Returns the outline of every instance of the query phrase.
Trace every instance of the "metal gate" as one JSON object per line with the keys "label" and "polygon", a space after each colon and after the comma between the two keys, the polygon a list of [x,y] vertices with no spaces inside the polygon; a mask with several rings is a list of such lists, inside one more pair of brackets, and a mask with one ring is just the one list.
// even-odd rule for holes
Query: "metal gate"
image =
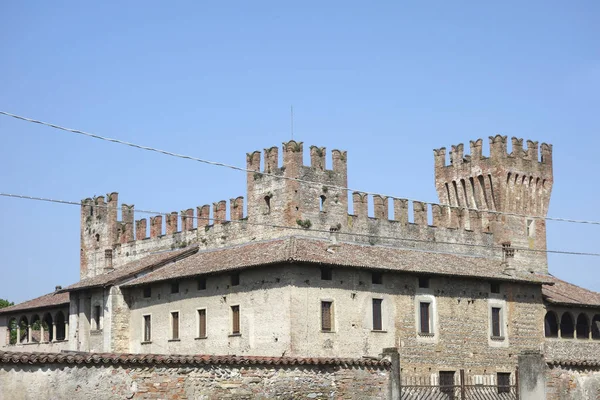
{"label": "metal gate", "polygon": [[455,371],[441,371],[437,377],[402,377],[401,394],[401,400],[518,400],[518,374],[516,370],[514,374],[508,373],[499,373],[495,376],[485,375],[476,375],[465,377],[465,371],[461,369],[457,375]]}

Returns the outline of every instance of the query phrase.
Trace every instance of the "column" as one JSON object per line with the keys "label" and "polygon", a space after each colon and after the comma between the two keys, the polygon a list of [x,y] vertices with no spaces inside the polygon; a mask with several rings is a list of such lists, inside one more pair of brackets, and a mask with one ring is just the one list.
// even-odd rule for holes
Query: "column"
{"label": "column", "polygon": [[56,340],[56,332],[57,334],[56,328],[56,324],[54,320],[52,323],[52,342],[55,342]]}
{"label": "column", "polygon": [[31,326],[32,325],[28,324],[27,329],[27,334],[28,338],[27,339],[27,343],[31,343],[32,339],[32,331]]}
{"label": "column", "polygon": [[20,324],[18,321],[17,326],[17,337],[16,344],[21,344],[21,335],[20,328]]}

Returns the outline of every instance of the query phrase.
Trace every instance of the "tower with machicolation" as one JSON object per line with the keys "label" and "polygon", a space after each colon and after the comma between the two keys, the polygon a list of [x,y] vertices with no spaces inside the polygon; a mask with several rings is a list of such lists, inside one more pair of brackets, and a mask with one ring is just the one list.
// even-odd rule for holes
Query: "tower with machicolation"
{"label": "tower with machicolation", "polygon": [[[523,271],[547,272],[545,219],[552,185],[552,147],[542,143],[539,161],[537,143],[529,141],[526,152],[520,139],[513,139],[512,153],[507,154],[506,136],[490,137],[490,156],[483,156],[481,139],[471,142],[471,155],[464,155],[463,145],[452,146],[449,166],[445,162],[446,148],[435,150],[435,172],[436,186],[441,205],[358,192],[348,193],[347,152],[333,149],[329,157],[324,147],[310,146],[310,166],[303,163],[303,143],[292,140],[283,144],[281,148],[273,147],[247,154],[246,214],[242,195],[217,202],[180,211],[135,220],[134,205],[121,204],[121,220],[118,220],[118,193],[83,200],[81,211],[81,278],[93,277],[155,252],[180,249],[195,245],[204,250],[290,236],[309,236],[331,241],[330,252],[334,252],[339,241],[413,249],[506,259],[510,265]],[[527,216],[498,214],[497,211]],[[352,214],[349,209],[349,198],[352,202]]]}
{"label": "tower with machicolation", "polygon": [[505,246],[505,257],[514,258],[513,262],[523,268],[538,272],[547,272],[546,239],[546,219],[553,181],[552,162],[552,146],[543,142],[540,147],[537,142],[528,140],[526,150],[523,146],[523,139],[512,138],[512,151],[508,153],[506,136],[497,135],[489,138],[490,153],[488,157],[482,154],[482,139],[470,141],[470,154],[465,156],[463,144],[453,145],[450,152],[450,163],[446,165],[446,148],[434,149],[435,167],[435,183],[440,203],[453,206],[461,224],[470,223],[470,229],[480,229],[493,233],[495,246]]}

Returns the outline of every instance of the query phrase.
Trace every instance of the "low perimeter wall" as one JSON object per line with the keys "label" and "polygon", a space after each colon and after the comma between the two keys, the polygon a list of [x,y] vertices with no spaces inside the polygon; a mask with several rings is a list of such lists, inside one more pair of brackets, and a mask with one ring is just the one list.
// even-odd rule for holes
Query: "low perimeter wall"
{"label": "low perimeter wall", "polygon": [[309,359],[295,358],[188,356],[62,353],[58,354],[30,353],[0,353],[0,400],[41,399],[163,399],[272,399],[391,399],[390,362],[386,360]]}
{"label": "low perimeter wall", "polygon": [[576,361],[554,361],[548,363],[548,368],[546,371],[546,400],[596,400],[600,399],[600,361],[590,361],[586,362]]}

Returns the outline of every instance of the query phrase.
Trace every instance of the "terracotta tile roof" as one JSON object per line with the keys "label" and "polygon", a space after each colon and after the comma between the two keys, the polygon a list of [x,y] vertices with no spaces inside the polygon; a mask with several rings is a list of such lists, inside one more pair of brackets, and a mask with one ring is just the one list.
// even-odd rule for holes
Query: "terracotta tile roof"
{"label": "terracotta tile roof", "polygon": [[41,309],[53,307],[57,307],[69,304],[69,293],[57,292],[53,292],[34,299],[26,301],[25,302],[8,307],[0,309],[0,314],[6,314],[15,312],[19,312],[27,310],[36,309]]}
{"label": "terracotta tile roof", "polygon": [[546,364],[550,366],[585,367],[600,367],[600,361],[588,360],[548,360]]}
{"label": "terracotta tile roof", "polygon": [[223,356],[209,355],[171,355],[149,354],[101,353],[68,352],[56,353],[19,352],[0,352],[0,364],[104,364],[139,365],[233,365],[327,365],[354,366],[367,366],[383,368],[389,368],[390,364],[388,360],[365,358],[360,359],[338,358],[317,358],[283,357],[241,356],[227,355]]}
{"label": "terracotta tile roof", "polygon": [[173,262],[181,260],[197,252],[199,247],[196,246],[176,251],[172,251],[156,253],[135,261],[129,263],[117,268],[110,272],[106,273],[90,278],[84,279],[75,284],[66,287],[61,291],[74,291],[98,287],[105,287],[136,276],[136,275],[159,268]]}
{"label": "terracotta tile roof", "polygon": [[333,243],[327,240],[289,237],[279,239],[199,252],[166,268],[161,268],[127,283],[124,287],[224,271],[263,265],[286,263],[306,263],[364,268],[372,268],[421,273],[484,278],[511,281],[522,281],[542,283],[548,281],[543,277],[528,273],[511,275],[503,274],[504,266],[499,260],[480,257],[459,256],[433,252],[414,250],[405,250],[391,247],[364,245],[352,243]]}
{"label": "terracotta tile roof", "polygon": [[552,281],[555,284],[551,286],[544,286],[542,290],[543,295],[546,301],[556,304],[573,305],[592,307],[600,307],[600,293],[589,290],[564,281],[551,275],[543,275]]}

